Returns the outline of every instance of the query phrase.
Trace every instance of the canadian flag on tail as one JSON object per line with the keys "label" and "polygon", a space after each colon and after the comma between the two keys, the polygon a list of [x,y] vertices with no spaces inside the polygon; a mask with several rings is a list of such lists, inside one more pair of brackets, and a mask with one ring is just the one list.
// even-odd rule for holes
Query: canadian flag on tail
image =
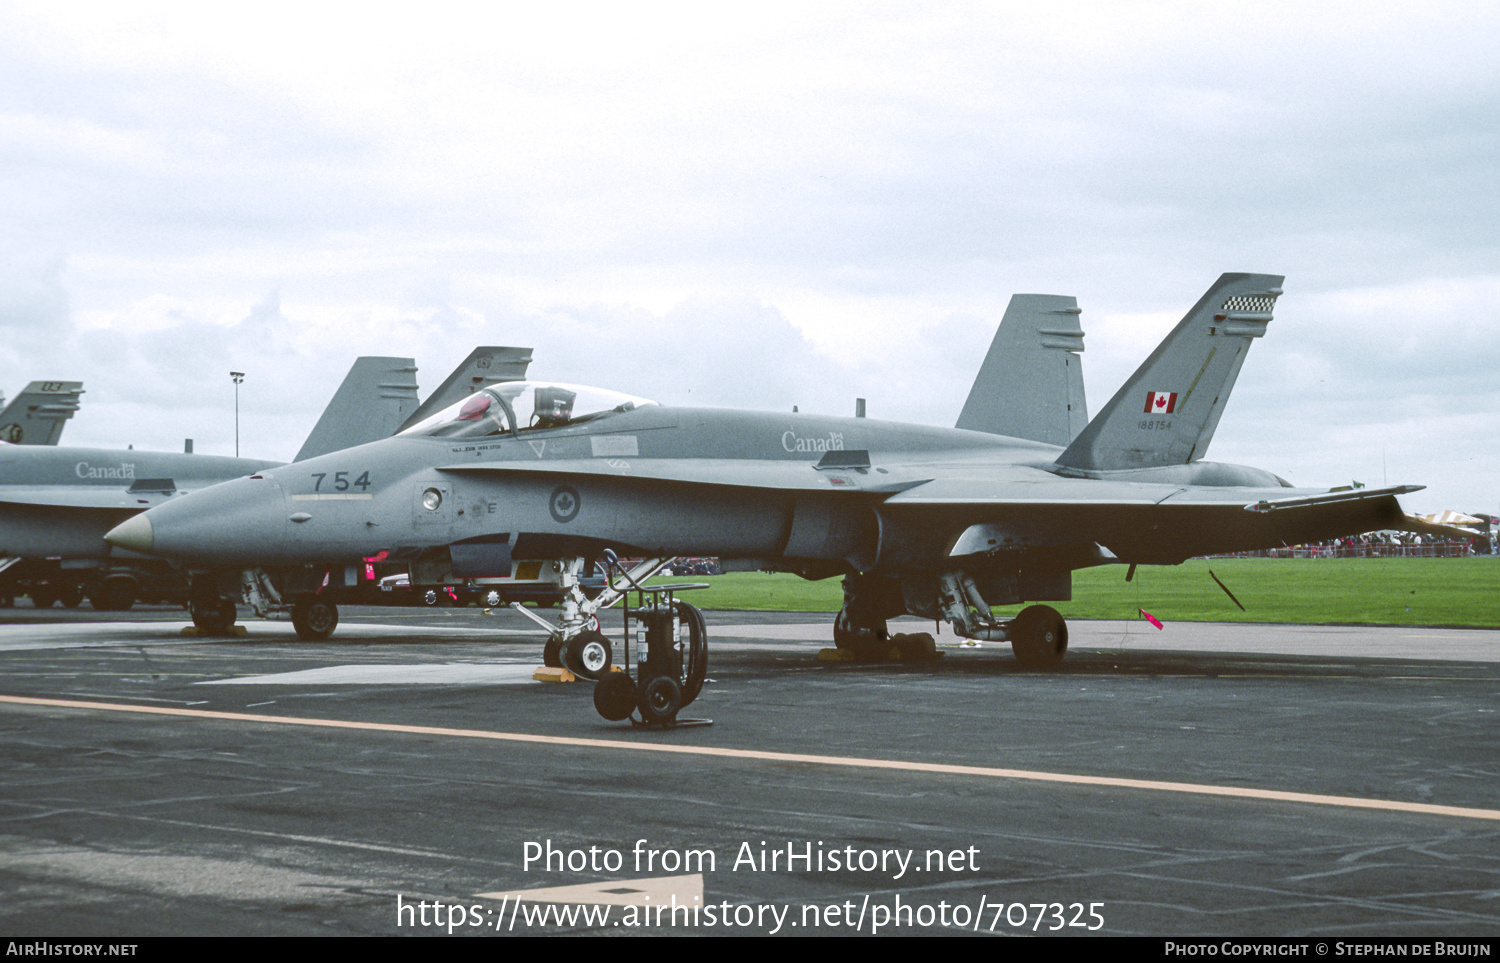
{"label": "canadian flag on tail", "polygon": [[1148,393],[1145,408],[1145,413],[1170,414],[1174,412],[1177,397],[1177,393],[1171,392],[1152,391]]}

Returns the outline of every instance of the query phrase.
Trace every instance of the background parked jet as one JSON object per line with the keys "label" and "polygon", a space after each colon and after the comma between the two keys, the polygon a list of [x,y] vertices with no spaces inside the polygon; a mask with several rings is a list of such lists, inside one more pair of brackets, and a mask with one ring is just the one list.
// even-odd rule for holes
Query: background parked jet
{"label": "background parked jet", "polygon": [[[0,449],[0,596],[11,597],[25,591],[43,608],[59,601],[75,606],[85,596],[100,609],[127,609],[141,596],[186,601],[189,589],[179,570],[104,542],[103,534],[128,517],[182,495],[282,463],[270,461],[191,454],[102,449],[4,447]],[[411,358],[365,357],[357,359],[299,453],[299,458],[320,455],[387,437],[419,409],[415,362]],[[503,379],[523,374],[531,349],[486,346],[475,350],[449,377],[435,394],[452,403],[489,378],[492,371]],[[216,605],[195,611],[195,619],[206,625],[223,624],[224,606]]]}
{"label": "background parked jet", "polygon": [[0,411],[0,442],[21,445],[57,445],[65,423],[78,410],[80,397],[83,392],[81,381],[33,381],[14,399]]}
{"label": "background parked jet", "polygon": [[[380,552],[453,577],[503,575],[517,558],[594,557],[606,551],[647,558],[637,577],[679,555],[718,556],[733,566],[796,572],[811,579],[844,575],[845,601],[833,634],[842,646],[885,637],[887,619],[903,613],[949,621],[963,637],[1009,641],[1026,666],[1053,666],[1066,652],[1067,626],[1049,605],[1031,605],[1010,621],[995,618],[991,606],[1070,599],[1072,570],[1102,564],[1175,564],[1197,555],[1270,547],[1410,524],[1394,497],[1420,486],[1352,490],[1295,489],[1265,470],[1202,461],[1249,346],[1266,331],[1282,278],[1228,273],[1218,280],[1096,417],[1065,446],[983,432],[925,427],[865,419],[664,407],[644,399],[570,385],[524,382],[491,387],[387,440],[246,477],[154,508],[108,533],[111,543],[218,572],[205,586],[235,587],[241,567],[268,569],[304,637],[325,637],[336,623],[336,612],[317,598],[320,585],[340,585],[356,560]],[[574,657],[593,604],[577,593],[565,606],[555,635]]]}

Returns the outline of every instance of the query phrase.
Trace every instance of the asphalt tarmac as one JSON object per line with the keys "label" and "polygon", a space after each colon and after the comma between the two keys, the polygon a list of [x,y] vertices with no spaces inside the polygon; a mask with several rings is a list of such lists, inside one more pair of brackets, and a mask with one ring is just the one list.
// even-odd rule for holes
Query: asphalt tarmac
{"label": "asphalt tarmac", "polygon": [[662,731],[606,722],[593,711],[591,684],[532,682],[542,636],[519,614],[471,609],[349,609],[329,642],[299,642],[288,624],[245,620],[247,635],[220,640],[182,637],[183,612],[160,607],[122,615],[26,607],[0,610],[0,927],[13,936],[663,934],[917,934],[1493,938],[1500,924],[1500,632],[1248,625],[1073,623],[1070,656],[1052,673],[1022,671],[1004,645],[960,646],[944,635],[934,662],[867,664],[820,663],[828,620],[803,614],[710,613],[710,681],[684,716],[712,718],[713,726]]}

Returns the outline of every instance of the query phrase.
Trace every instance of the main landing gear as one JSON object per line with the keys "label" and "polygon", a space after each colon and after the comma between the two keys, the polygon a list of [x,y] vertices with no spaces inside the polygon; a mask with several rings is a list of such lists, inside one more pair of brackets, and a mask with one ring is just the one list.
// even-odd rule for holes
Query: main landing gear
{"label": "main landing gear", "polygon": [[[997,620],[970,576],[963,571],[945,572],[937,578],[936,612],[929,610],[921,614],[940,617],[950,623],[958,636],[985,641],[1009,641],[1019,663],[1027,669],[1044,670],[1056,667],[1065,655],[1068,643],[1067,623],[1057,611],[1048,605],[1029,605],[1011,620]],[[895,607],[898,594],[873,582],[850,583],[846,578],[845,602],[834,624],[834,643],[841,649],[851,650],[856,656],[889,650],[892,638],[887,631],[886,618],[906,609]]]}
{"label": "main landing gear", "polygon": [[297,597],[293,604],[291,615],[294,628],[300,639],[311,641],[322,641],[330,637],[338,623],[338,611],[335,603],[324,600],[315,594],[305,594]]}
{"label": "main landing gear", "polygon": [[1066,622],[1055,609],[1045,605],[1033,605],[1022,610],[1009,624],[1010,641],[1017,660],[1025,667],[1031,669],[1049,669],[1058,665],[1066,653],[1068,642],[1068,634]]}

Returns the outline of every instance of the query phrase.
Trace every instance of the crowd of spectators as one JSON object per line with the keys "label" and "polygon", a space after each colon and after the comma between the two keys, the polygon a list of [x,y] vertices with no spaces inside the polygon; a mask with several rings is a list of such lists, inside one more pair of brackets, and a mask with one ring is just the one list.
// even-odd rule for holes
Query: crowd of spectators
{"label": "crowd of spectators", "polygon": [[1217,557],[1320,558],[1431,557],[1467,557],[1479,554],[1491,554],[1487,538],[1443,539],[1406,532],[1379,531],[1359,535],[1272,549],[1233,553]]}

